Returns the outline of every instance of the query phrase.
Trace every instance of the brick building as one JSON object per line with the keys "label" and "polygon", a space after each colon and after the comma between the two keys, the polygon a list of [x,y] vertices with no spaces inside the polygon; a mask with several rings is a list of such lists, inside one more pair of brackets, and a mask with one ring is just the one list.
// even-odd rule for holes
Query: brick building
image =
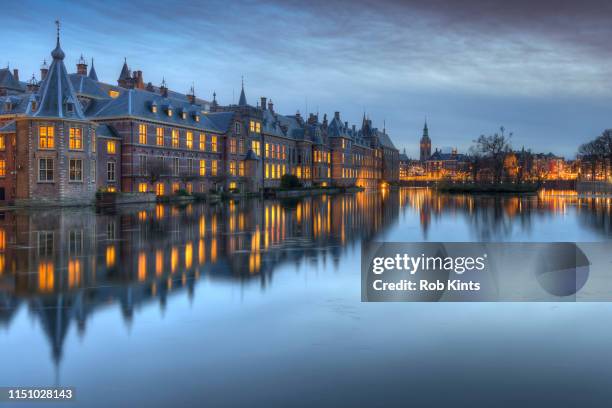
{"label": "brick building", "polygon": [[163,196],[181,190],[201,192],[224,190],[256,191],[279,186],[283,174],[294,174],[306,185],[377,187],[380,183],[399,181],[399,154],[385,130],[376,129],[365,115],[360,129],[341,121],[338,111],[328,123],[326,114],[320,122],[318,115],[281,115],[275,111],[272,101],[263,97],[255,106],[248,104],[243,84],[238,104],[223,106],[218,103],[214,94],[212,102],[198,98],[193,87],[187,94],[170,91],[164,80],[159,87],[145,82],[142,70],[132,71],[125,60],[115,86],[99,81],[92,60],[90,69],[81,55],[74,74],[67,73],[58,33],[57,46],[53,51],[51,64],[43,63],[39,81],[34,77],[27,82],[19,81],[18,70],[0,69],[0,202],[41,201],[92,202],[96,191],[153,192]]}

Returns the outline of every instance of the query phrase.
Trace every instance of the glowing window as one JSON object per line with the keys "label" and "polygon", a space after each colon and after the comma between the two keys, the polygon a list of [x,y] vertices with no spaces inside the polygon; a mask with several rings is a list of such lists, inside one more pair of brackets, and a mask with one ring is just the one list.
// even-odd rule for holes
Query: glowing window
{"label": "glowing window", "polygon": [[107,141],[107,152],[110,154],[115,154],[116,152],[116,141]]}
{"label": "glowing window", "polygon": [[160,127],[157,127],[156,130],[156,144],[159,146],[163,146],[164,144],[164,129]]}
{"label": "glowing window", "polygon": [[39,129],[39,148],[44,149],[54,149],[54,127],[50,126],[40,126]]}
{"label": "glowing window", "polygon": [[142,193],[144,193],[148,191],[148,188],[147,183],[139,183],[138,191]]}
{"label": "glowing window", "polygon": [[5,177],[6,173],[6,162],[4,159],[0,159],[0,177]]}
{"label": "glowing window", "polygon": [[142,144],[146,144],[147,142],[147,126],[144,124],[140,124],[139,127],[139,143]]}
{"label": "glowing window", "polygon": [[5,136],[4,135],[0,135],[0,150],[5,150],[6,146],[5,140]]}
{"label": "glowing window", "polygon": [[191,132],[187,132],[186,135],[186,145],[188,149],[192,149],[193,147],[193,133]]}
{"label": "glowing window", "polygon": [[108,94],[112,99],[113,97],[113,99],[118,97],[120,93],[118,91],[114,90],[110,90],[109,89]]}
{"label": "glowing window", "polygon": [[206,140],[205,135],[204,133],[200,133],[199,136],[199,150],[205,151],[206,149],[206,145],[205,147]]}
{"label": "glowing window", "polygon": [[217,175],[217,160],[213,160],[212,162],[212,166],[211,171],[212,175],[215,176]]}
{"label": "glowing window", "polygon": [[175,129],[173,129],[172,132],[172,137],[171,141],[172,143],[172,147],[177,148],[179,147],[179,131]]}
{"label": "glowing window", "polygon": [[205,176],[206,174],[206,161],[204,160],[200,160],[200,168],[199,172],[200,176]]}
{"label": "glowing window", "polygon": [[217,152],[217,136],[213,135],[212,137],[211,135],[211,148],[212,152]]}

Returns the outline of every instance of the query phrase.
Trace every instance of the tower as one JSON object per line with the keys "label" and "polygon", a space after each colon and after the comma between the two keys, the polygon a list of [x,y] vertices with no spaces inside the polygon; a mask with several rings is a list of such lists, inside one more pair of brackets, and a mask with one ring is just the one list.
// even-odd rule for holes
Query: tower
{"label": "tower", "polygon": [[428,133],[428,126],[426,120],[423,129],[423,134],[420,140],[420,161],[423,162],[429,159],[431,155],[431,140]]}

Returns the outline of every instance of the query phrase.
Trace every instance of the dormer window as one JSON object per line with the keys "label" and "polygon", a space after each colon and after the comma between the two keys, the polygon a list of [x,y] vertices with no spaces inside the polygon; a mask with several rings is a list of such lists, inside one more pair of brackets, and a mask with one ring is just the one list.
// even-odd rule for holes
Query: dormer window
{"label": "dormer window", "polygon": [[196,112],[196,114],[194,114],[194,119],[196,122],[200,122],[200,114],[199,116]]}
{"label": "dormer window", "polygon": [[70,113],[74,112],[74,104],[70,102],[67,102],[66,105],[66,111]]}
{"label": "dormer window", "polygon": [[36,101],[32,101],[31,104],[31,109],[32,111],[36,111],[37,107],[37,103]]}
{"label": "dormer window", "polygon": [[151,112],[153,113],[157,113],[158,109],[157,104],[154,102],[151,106]]}
{"label": "dormer window", "polygon": [[173,115],[173,111],[172,107],[168,107],[167,110],[168,117],[169,115],[170,117]]}
{"label": "dormer window", "polygon": [[187,118],[187,114],[184,110],[181,114],[182,119],[185,120]]}

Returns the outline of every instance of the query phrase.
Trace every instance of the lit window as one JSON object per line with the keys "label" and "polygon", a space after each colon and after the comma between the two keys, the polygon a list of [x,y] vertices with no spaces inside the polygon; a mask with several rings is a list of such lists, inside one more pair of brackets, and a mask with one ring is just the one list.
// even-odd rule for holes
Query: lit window
{"label": "lit window", "polygon": [[139,143],[142,144],[146,144],[147,142],[147,126],[144,124],[140,124],[139,127]]}
{"label": "lit window", "polygon": [[115,90],[109,90],[108,93],[109,96],[114,99],[115,97],[116,99],[119,95],[119,92]]}
{"label": "lit window", "polygon": [[0,159],[0,177],[5,177],[6,173],[6,160],[2,159]]}
{"label": "lit window", "polygon": [[199,136],[199,150],[205,151],[206,149],[205,144],[206,140],[205,135],[204,133],[200,133]]}
{"label": "lit window", "polygon": [[211,148],[212,152],[217,152],[217,136],[213,135],[211,137]]}
{"label": "lit window", "polygon": [[110,161],[108,162],[107,163],[107,180],[110,181],[115,181],[116,177],[115,168],[115,162]]}
{"label": "lit window", "polygon": [[152,114],[153,113],[157,113],[157,105],[154,103],[151,107]]}
{"label": "lit window", "polygon": [[186,112],[182,112],[181,116],[184,121],[187,117],[187,113]]}
{"label": "lit window", "polygon": [[261,152],[260,151],[260,141],[253,140],[252,143],[252,149],[255,154],[259,156]]}
{"label": "lit window", "polygon": [[82,160],[78,159],[70,159],[69,164],[69,180],[72,181],[82,181]]}
{"label": "lit window", "polygon": [[261,131],[261,126],[260,122],[256,122],[256,133],[260,133]]}
{"label": "lit window", "polygon": [[186,135],[186,146],[188,149],[192,149],[193,147],[193,133],[191,132],[187,132]]}
{"label": "lit window", "polygon": [[229,141],[230,143],[230,153],[232,154],[236,154],[236,139],[232,138],[231,137]]}
{"label": "lit window", "polygon": [[168,116],[172,116],[173,115],[173,111],[171,107],[169,107],[167,111]]}
{"label": "lit window", "polygon": [[70,128],[69,131],[69,149],[74,150],[82,150],[82,133],[80,128]]}
{"label": "lit window", "polygon": [[6,146],[5,140],[5,136],[4,135],[0,135],[0,150],[5,150]]}
{"label": "lit window", "polygon": [[39,148],[44,149],[54,149],[54,127],[50,126],[40,126],[39,129]]}
{"label": "lit window", "polygon": [[267,163],[266,162],[265,169],[265,179],[270,178],[270,171],[269,166],[271,166]]}
{"label": "lit window", "polygon": [[244,177],[245,173],[245,169],[244,162],[240,161],[242,162],[239,162],[239,176]]}
{"label": "lit window", "polygon": [[172,182],[172,192],[175,193],[180,189],[180,186],[178,182],[174,182],[173,184]]}
{"label": "lit window", "polygon": [[265,157],[268,158],[269,158],[270,154],[270,147],[269,143],[265,143]]}
{"label": "lit window", "polygon": [[139,186],[138,191],[142,193],[146,193],[148,190],[148,188],[147,183],[139,183]]}
{"label": "lit window", "polygon": [[235,176],[236,174],[236,162],[234,161],[230,161],[230,175]]}
{"label": "lit window", "polygon": [[251,120],[250,123],[250,124],[249,128],[251,132],[255,132],[255,121]]}
{"label": "lit window", "polygon": [[115,186],[108,186],[106,189],[107,192],[116,192],[117,190]]}
{"label": "lit window", "polygon": [[172,147],[177,148],[179,147],[179,131],[175,129],[173,129],[172,132]]}
{"label": "lit window", "polygon": [[107,152],[110,154],[115,154],[116,152],[116,141],[107,141]]}
{"label": "lit window", "polygon": [[232,190],[236,189],[237,185],[236,182],[230,182],[229,185],[229,189]]}
{"label": "lit window", "polygon": [[91,129],[91,150],[92,152],[96,152],[96,140],[95,129]]}
{"label": "lit window", "polygon": [[196,122],[199,122],[200,121],[200,117],[199,115],[195,115],[194,118]]}
{"label": "lit window", "polygon": [[156,186],[156,195],[161,196],[165,195],[164,194],[164,184],[162,183],[157,183]]}
{"label": "lit window", "polygon": [[213,160],[212,162],[212,166],[211,171],[212,175],[215,176],[217,175],[217,160]]}
{"label": "lit window", "polygon": [[206,160],[200,160],[200,168],[199,172],[200,176],[205,176],[206,174]]}
{"label": "lit window", "polygon": [[53,159],[47,158],[43,158],[39,160],[39,181],[46,182],[53,181],[54,177],[54,163]]}
{"label": "lit window", "polygon": [[156,129],[156,144],[159,146],[163,146],[164,144],[164,128],[158,127]]}

